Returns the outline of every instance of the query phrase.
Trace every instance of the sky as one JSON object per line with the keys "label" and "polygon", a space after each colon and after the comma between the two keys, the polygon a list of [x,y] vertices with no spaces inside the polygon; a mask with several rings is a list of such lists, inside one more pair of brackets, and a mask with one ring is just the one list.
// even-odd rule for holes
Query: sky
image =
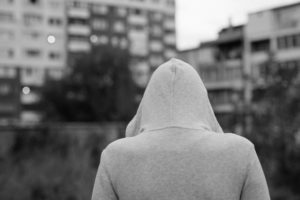
{"label": "sky", "polygon": [[239,25],[246,22],[248,13],[290,4],[300,2],[300,0],[176,0],[176,18],[177,40],[177,46],[179,50],[187,49],[197,47],[201,42],[216,39],[219,30],[224,27],[229,25],[230,21],[232,25]]}

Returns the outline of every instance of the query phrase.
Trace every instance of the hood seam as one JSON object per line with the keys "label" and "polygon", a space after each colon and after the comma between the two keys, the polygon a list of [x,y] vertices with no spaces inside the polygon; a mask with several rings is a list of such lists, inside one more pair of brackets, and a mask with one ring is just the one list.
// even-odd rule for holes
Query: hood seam
{"label": "hood seam", "polygon": [[174,95],[175,85],[174,87],[175,83],[176,69],[176,67],[174,61],[174,59],[170,60],[172,61],[172,66],[171,70],[172,68],[175,69],[170,72],[172,72],[172,76],[171,91],[172,95],[171,102],[171,109],[170,113],[171,117],[171,123],[175,122],[174,121]]}

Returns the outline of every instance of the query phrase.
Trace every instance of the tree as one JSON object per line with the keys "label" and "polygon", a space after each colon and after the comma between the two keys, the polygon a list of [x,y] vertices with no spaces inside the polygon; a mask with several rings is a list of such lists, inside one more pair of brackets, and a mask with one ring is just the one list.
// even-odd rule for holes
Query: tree
{"label": "tree", "polygon": [[[253,133],[248,136],[255,144],[270,182],[275,189],[273,199],[279,198],[290,199],[295,199],[300,197],[298,188],[300,184],[300,149],[299,144],[296,139],[298,137],[300,128],[300,82],[298,69],[299,63],[295,62],[284,63],[280,63],[271,57],[271,60],[265,63],[261,71],[264,76],[264,83],[262,88],[254,90],[253,101]],[[280,191],[277,196],[276,191]]]}
{"label": "tree", "polygon": [[75,60],[74,65],[69,69],[69,73],[62,79],[58,81],[52,80],[48,80],[43,92],[43,100],[45,107],[45,120],[72,121],[114,121],[116,120],[127,121],[133,116],[134,106],[134,87],[128,65],[130,60],[128,52],[110,47],[102,48],[94,48],[90,54],[82,55]]}

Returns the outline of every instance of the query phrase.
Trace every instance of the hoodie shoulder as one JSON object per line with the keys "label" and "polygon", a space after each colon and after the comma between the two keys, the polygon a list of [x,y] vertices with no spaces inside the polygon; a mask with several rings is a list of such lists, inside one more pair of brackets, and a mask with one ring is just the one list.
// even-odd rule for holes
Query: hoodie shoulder
{"label": "hoodie shoulder", "polygon": [[242,136],[232,133],[227,133],[223,135],[227,138],[226,139],[234,143],[243,145],[248,146],[254,146],[252,142],[246,138]]}
{"label": "hoodie shoulder", "polygon": [[132,153],[136,151],[137,145],[135,137],[128,137],[126,138],[122,138],[114,141],[108,145],[105,149],[106,152],[112,156],[116,156],[114,157],[120,156],[124,156],[124,155],[129,153],[132,152]]}
{"label": "hoodie shoulder", "polygon": [[239,149],[240,153],[244,152],[245,153],[249,151],[250,149],[254,147],[253,143],[244,137],[231,133],[220,134],[216,133],[211,133],[210,135],[209,133],[206,142],[206,144],[210,146],[211,148],[215,148],[217,152],[218,151],[236,151],[236,149]]}

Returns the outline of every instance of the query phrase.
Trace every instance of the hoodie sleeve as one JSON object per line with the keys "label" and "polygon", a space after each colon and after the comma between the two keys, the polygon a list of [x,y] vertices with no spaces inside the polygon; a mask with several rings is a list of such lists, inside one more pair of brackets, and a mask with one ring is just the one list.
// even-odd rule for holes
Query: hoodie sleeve
{"label": "hoodie sleeve", "polygon": [[103,150],[101,156],[100,164],[99,165],[95,180],[92,196],[92,200],[116,200],[118,199],[113,187],[107,168],[108,166],[105,150]]}
{"label": "hoodie sleeve", "polygon": [[259,160],[253,145],[252,146],[249,155],[249,163],[245,180],[241,195],[241,200],[270,200],[270,198],[267,183]]}

